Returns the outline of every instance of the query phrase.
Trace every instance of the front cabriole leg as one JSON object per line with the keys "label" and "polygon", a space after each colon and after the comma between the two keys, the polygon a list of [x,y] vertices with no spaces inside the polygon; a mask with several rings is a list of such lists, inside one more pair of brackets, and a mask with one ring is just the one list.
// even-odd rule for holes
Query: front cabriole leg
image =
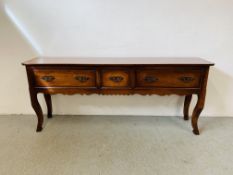
{"label": "front cabriole leg", "polygon": [[198,123],[198,119],[204,107],[206,95],[206,89],[208,77],[209,69],[209,67],[208,67],[204,69],[203,74],[204,75],[202,81],[200,91],[197,95],[198,95],[198,98],[197,103],[194,109],[192,116],[192,120],[191,123],[192,121],[193,132],[195,135],[199,135],[200,133],[199,134]]}
{"label": "front cabriole leg", "polygon": [[45,101],[47,106],[47,116],[48,118],[52,118],[52,102],[51,95],[49,94],[44,94]]}
{"label": "front cabriole leg", "polygon": [[198,124],[198,120],[201,113],[204,107],[204,103],[205,97],[203,96],[198,95],[198,100],[193,112],[192,117],[192,122],[193,132],[195,135],[199,135],[200,133],[199,134]]}
{"label": "front cabriole leg", "polygon": [[189,118],[189,109],[192,97],[192,95],[187,95],[185,96],[184,107],[183,112],[184,116],[184,120],[188,120]]}
{"label": "front cabriole leg", "polygon": [[33,90],[30,90],[30,92],[31,104],[37,116],[38,121],[37,126],[37,127],[36,131],[38,132],[42,131],[43,127],[42,129],[43,123],[43,113],[40,105],[38,101],[37,94],[38,93]]}

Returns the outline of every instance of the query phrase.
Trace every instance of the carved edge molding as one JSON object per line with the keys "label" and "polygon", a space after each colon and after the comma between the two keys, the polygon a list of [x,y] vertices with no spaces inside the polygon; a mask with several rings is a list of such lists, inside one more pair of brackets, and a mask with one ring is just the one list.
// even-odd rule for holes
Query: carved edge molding
{"label": "carved edge molding", "polygon": [[102,90],[82,90],[84,89],[76,90],[72,89],[68,90],[47,88],[36,88],[38,92],[38,93],[42,93],[54,95],[58,94],[69,95],[79,94],[82,95],[93,95],[91,94],[100,95],[111,95],[126,96],[139,95],[146,96],[157,95],[161,96],[170,95],[178,95],[182,96],[187,95],[196,94],[200,93],[198,89],[195,90],[191,89],[184,92],[185,91],[181,91],[173,90],[169,91],[169,89],[165,90],[167,91],[161,90],[156,91],[154,90],[150,90],[149,89],[150,93],[143,91],[138,90],[136,91],[132,90],[132,92],[127,91],[127,90],[122,92],[122,90],[119,91],[115,90],[108,90],[110,89]]}

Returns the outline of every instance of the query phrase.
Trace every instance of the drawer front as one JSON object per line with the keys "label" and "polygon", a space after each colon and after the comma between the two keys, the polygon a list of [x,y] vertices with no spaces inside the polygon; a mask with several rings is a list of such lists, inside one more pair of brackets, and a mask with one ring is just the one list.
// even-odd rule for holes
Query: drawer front
{"label": "drawer front", "polygon": [[128,70],[102,70],[102,87],[116,87],[114,88],[121,87],[130,87],[130,71]]}
{"label": "drawer front", "polygon": [[96,83],[96,71],[94,70],[72,70],[66,69],[68,70],[50,69],[36,69],[34,70],[35,82],[37,86],[39,86],[46,87],[44,86],[55,87],[95,87]]}
{"label": "drawer front", "polygon": [[200,86],[201,74],[201,70],[174,70],[166,69],[164,70],[137,70],[136,73],[136,86],[139,87],[178,87],[197,88]]}

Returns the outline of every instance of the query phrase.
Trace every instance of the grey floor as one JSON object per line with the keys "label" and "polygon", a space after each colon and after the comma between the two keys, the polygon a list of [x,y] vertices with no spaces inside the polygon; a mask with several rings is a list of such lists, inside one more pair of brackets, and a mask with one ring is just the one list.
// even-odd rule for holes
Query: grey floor
{"label": "grey floor", "polygon": [[194,136],[191,131],[190,121],[184,121],[179,117],[159,117],[137,116],[56,116],[51,120],[46,119],[43,132],[39,133],[35,133],[36,116],[0,116],[0,174],[3,175],[63,175],[169,175],[173,174],[182,175],[229,175],[233,174],[233,118],[199,118],[201,136]]}

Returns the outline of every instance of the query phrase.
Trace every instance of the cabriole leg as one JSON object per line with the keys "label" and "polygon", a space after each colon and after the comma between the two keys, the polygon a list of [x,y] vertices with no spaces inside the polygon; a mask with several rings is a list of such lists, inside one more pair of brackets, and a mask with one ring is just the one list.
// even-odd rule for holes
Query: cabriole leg
{"label": "cabriole leg", "polygon": [[31,104],[37,116],[38,120],[37,127],[36,131],[38,132],[42,131],[43,127],[42,129],[43,123],[43,115],[41,107],[38,101],[37,94],[37,92],[35,92],[32,90],[30,90],[30,92]]}
{"label": "cabriole leg", "polygon": [[47,106],[47,116],[48,118],[52,118],[52,102],[51,95],[49,94],[44,94],[45,101]]}
{"label": "cabriole leg", "polygon": [[189,109],[192,98],[192,95],[187,95],[185,96],[184,107],[183,112],[184,116],[184,120],[189,120]]}
{"label": "cabriole leg", "polygon": [[199,117],[204,107],[205,96],[202,96],[198,95],[198,100],[193,112],[192,117],[192,122],[193,132],[195,135],[199,135],[198,122]]}

